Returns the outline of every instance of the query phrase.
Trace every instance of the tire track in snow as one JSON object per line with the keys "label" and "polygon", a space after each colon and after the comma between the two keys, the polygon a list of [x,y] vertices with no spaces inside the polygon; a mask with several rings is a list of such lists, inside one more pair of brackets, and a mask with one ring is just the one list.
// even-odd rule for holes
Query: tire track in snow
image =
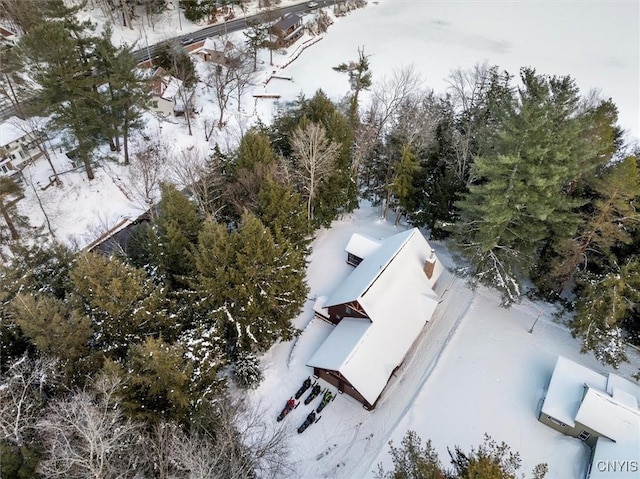
{"label": "tire track in snow", "polygon": [[[385,393],[383,403],[376,408],[376,412],[384,410],[385,404],[389,407],[387,420],[383,421],[384,427],[377,431],[376,439],[370,441],[373,454],[369,456],[367,462],[354,465],[354,473],[343,477],[370,477],[373,463],[387,445],[390,437],[413,406],[419,394],[423,391],[428,380],[438,365],[442,356],[468,313],[476,297],[476,291],[469,289],[462,278],[455,276],[443,294],[443,298],[436,318],[432,319],[422,333],[418,343],[411,351],[409,361],[403,365],[397,379]],[[438,325],[447,320],[451,313],[458,311],[456,318],[445,331],[434,331]],[[440,347],[435,350],[435,354],[429,354],[429,346],[442,340]],[[391,402],[396,397],[409,398],[396,406]],[[420,371],[422,371],[416,381],[411,380]],[[397,406],[402,407],[399,412]],[[423,369],[420,364],[425,364]]]}

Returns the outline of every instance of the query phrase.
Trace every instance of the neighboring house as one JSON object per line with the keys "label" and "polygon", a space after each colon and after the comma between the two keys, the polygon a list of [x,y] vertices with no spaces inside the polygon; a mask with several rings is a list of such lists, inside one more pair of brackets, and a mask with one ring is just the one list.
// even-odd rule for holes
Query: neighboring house
{"label": "neighboring house", "polygon": [[18,36],[16,33],[5,27],[0,25],[0,37],[5,40],[13,44],[16,44],[18,40]]}
{"label": "neighboring house", "polygon": [[37,141],[32,133],[24,133],[30,131],[24,121],[16,117],[12,117],[0,124],[0,174],[7,176],[15,176],[31,162],[41,157],[42,153],[38,147]]}
{"label": "neighboring house", "polygon": [[196,49],[191,52],[196,55],[204,61],[220,65],[226,67],[231,63],[231,59],[239,57],[242,53],[232,42],[228,41],[224,42],[218,41],[212,38],[207,38],[202,44],[200,48]]}
{"label": "neighboring house", "polygon": [[543,423],[567,435],[578,438],[592,448],[589,467],[586,477],[590,479],[627,479],[640,477],[640,412],[637,407],[640,400],[640,386],[612,373],[603,375],[563,357],[558,357],[538,419]]}
{"label": "neighboring house", "polygon": [[135,218],[124,217],[115,225],[93,241],[83,249],[86,251],[94,251],[109,255],[127,250],[129,239],[141,225],[148,224],[151,220],[151,209]]}
{"label": "neighboring house", "polygon": [[283,17],[268,30],[270,34],[276,37],[276,43],[278,47],[287,47],[296,41],[304,32],[304,26],[301,17],[295,13],[288,13]]}
{"label": "neighboring house", "polygon": [[176,116],[182,116],[186,109],[194,110],[194,89],[186,89],[183,85],[182,81],[174,77],[161,67],[158,67],[153,73],[149,81],[151,86],[152,102],[153,103],[152,110],[167,116],[172,114]]}
{"label": "neighboring house", "polygon": [[347,247],[347,262],[358,265],[329,298],[320,298],[314,308],[317,315],[336,326],[306,365],[314,368],[314,374],[361,402],[366,409],[373,409],[392,374],[402,363],[407,353],[433,314],[440,299],[433,289],[444,268],[418,229],[414,228],[379,241],[360,235],[353,235]]}

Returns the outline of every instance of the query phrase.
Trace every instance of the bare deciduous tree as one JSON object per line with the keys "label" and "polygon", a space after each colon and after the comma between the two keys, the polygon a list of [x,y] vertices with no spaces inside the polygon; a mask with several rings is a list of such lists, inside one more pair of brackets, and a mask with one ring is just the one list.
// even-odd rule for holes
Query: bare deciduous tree
{"label": "bare deciduous tree", "polygon": [[187,189],[193,193],[201,213],[215,219],[223,206],[220,200],[222,193],[224,182],[221,159],[215,154],[210,154],[196,147],[191,147],[180,151],[172,163],[171,173],[177,185],[183,189]]}
{"label": "bare deciduous tree", "polygon": [[94,385],[95,393],[79,392],[67,399],[57,400],[51,405],[43,419],[37,423],[44,446],[45,454],[38,467],[40,473],[49,478],[116,478],[133,476],[136,469],[136,455],[133,447],[138,437],[137,426],[123,416],[114,396],[120,386],[118,378],[101,376]]}
{"label": "bare deciduous tree", "polygon": [[390,76],[381,77],[380,81],[376,82],[372,92],[372,97],[369,115],[371,123],[374,123],[379,129],[378,136],[386,130],[390,123],[397,115],[402,105],[419,94],[422,87],[423,81],[420,75],[416,70],[415,65],[412,64],[401,68],[393,70]]}
{"label": "bare deciduous tree", "polygon": [[264,423],[264,415],[256,408],[249,408],[244,402],[222,398],[207,406],[209,410],[205,418],[205,424],[191,430],[189,435],[182,430],[174,430],[171,460],[188,478],[221,477],[232,479],[247,479],[252,477],[265,478],[281,478],[290,476],[292,471],[286,460],[287,454],[286,431],[272,423]]}
{"label": "bare deciduous tree", "polygon": [[313,219],[313,204],[320,182],[331,173],[339,150],[339,145],[327,138],[325,129],[322,125],[310,122],[305,126],[296,128],[292,134],[291,143],[294,156],[299,162],[298,174],[302,182],[302,188],[307,200],[307,213],[309,222]]}
{"label": "bare deciduous tree", "polygon": [[449,76],[449,93],[455,110],[464,121],[464,127],[456,130],[454,145],[456,156],[456,164],[452,166],[457,178],[465,184],[468,180],[468,171],[472,156],[472,143],[477,134],[478,123],[473,121],[474,117],[473,110],[477,109],[484,100],[488,88],[491,69],[486,62],[481,64],[477,64],[469,70],[456,69]]}
{"label": "bare deciduous tree", "polygon": [[147,142],[139,143],[134,149],[129,168],[129,172],[131,187],[136,197],[144,203],[146,209],[150,209],[158,202],[160,194],[159,185],[166,167],[166,158],[164,152],[168,150],[168,145],[163,141],[162,137],[158,134]]}
{"label": "bare deciduous tree", "polygon": [[248,88],[252,81],[253,73],[249,64],[249,60],[248,56],[229,41],[223,37],[221,41],[223,46],[220,58],[215,62],[208,62],[205,83],[209,88],[213,90],[220,113],[218,120],[218,127],[221,128],[225,125],[224,117],[230,97],[234,91],[239,101],[244,91]]}
{"label": "bare deciduous tree", "polygon": [[35,432],[36,424],[42,413],[45,395],[48,389],[55,385],[59,373],[57,360],[48,358],[32,359],[25,355],[9,366],[6,374],[2,377],[0,391],[0,429],[3,438],[9,439],[19,446],[25,445],[25,437]]}

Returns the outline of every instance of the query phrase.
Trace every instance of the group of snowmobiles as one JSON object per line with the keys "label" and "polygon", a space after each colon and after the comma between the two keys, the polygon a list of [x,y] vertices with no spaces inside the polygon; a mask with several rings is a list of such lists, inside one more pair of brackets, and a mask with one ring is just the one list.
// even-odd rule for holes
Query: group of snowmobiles
{"label": "group of snowmobiles", "polygon": [[317,397],[322,394],[322,398],[320,404],[308,414],[304,422],[297,430],[299,434],[303,432],[312,424],[319,421],[322,416],[317,416],[329,403],[335,399],[336,395],[332,393],[328,388],[322,389],[320,385],[316,381],[312,382],[309,376],[304,381],[302,385],[295,394],[295,396],[290,398],[277,418],[278,422],[282,421],[293,409],[297,408],[304,393],[311,388],[310,392],[304,400],[304,404],[308,405]]}

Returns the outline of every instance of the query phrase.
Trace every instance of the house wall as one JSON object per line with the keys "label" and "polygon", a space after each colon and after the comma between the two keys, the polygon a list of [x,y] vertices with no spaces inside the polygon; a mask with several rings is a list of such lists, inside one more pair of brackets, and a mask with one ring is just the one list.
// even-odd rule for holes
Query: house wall
{"label": "house wall", "polygon": [[153,96],[152,100],[155,104],[150,109],[154,111],[160,113],[164,116],[168,116],[173,115],[173,102],[169,101],[157,96]]}
{"label": "house wall", "polygon": [[354,302],[333,306],[327,308],[329,313],[329,321],[334,324],[338,324],[344,317],[365,318],[369,317],[365,314],[358,312],[358,310],[363,310],[363,309],[358,302]]}
{"label": "house wall", "polygon": [[572,437],[579,438],[580,434],[585,431],[591,435],[588,439],[583,441],[590,447],[594,447],[597,439],[600,435],[598,432],[576,421],[574,426],[567,425],[541,412],[538,418],[539,421],[552,428],[564,434]]}
{"label": "house wall", "polygon": [[372,409],[376,406],[368,403],[364,397],[337,371],[331,371],[319,368],[314,368],[314,375],[337,388],[340,391],[352,397],[362,404],[368,410]]}
{"label": "house wall", "polygon": [[2,154],[0,160],[0,174],[7,175],[11,175],[27,166],[29,162],[36,160],[43,155],[32,142],[29,144],[25,135],[19,139],[9,143],[1,148]]}

